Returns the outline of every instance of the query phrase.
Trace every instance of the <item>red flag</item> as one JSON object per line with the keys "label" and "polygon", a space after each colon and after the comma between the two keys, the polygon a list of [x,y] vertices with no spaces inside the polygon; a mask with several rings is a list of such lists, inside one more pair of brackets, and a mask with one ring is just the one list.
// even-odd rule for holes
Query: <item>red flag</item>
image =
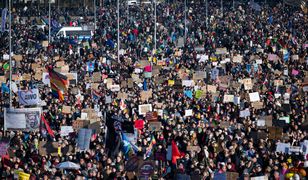
{"label": "red flag", "polygon": [[41,117],[41,118],[44,123],[49,134],[54,138],[55,137],[53,132],[48,123],[44,117],[43,113]]}
{"label": "red flag", "polygon": [[177,159],[181,158],[182,156],[183,158],[183,154],[181,154],[175,142],[172,140],[172,163],[175,164],[176,164]]}

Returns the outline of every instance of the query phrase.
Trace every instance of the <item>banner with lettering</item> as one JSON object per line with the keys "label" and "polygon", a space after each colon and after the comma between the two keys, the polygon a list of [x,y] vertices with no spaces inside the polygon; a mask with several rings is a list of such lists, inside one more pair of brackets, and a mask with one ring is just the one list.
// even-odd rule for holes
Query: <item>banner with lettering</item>
{"label": "banner with lettering", "polygon": [[30,89],[32,90],[27,90],[23,91],[23,90],[18,91],[19,103],[21,105],[37,105],[39,103],[40,99],[39,97],[39,93],[38,89]]}

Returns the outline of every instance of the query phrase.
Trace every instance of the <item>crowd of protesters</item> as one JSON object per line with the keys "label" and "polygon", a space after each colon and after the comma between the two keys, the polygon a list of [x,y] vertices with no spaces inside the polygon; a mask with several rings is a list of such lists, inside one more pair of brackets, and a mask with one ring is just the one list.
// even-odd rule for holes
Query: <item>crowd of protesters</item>
{"label": "crowd of protesters", "polygon": [[[302,144],[308,141],[308,121],[307,117],[308,105],[307,87],[308,39],[307,13],[300,8],[280,4],[260,4],[261,9],[256,9],[247,3],[242,4],[226,2],[222,12],[220,1],[209,1],[207,20],[205,2],[187,3],[186,30],[183,1],[170,3],[162,2],[157,4],[157,39],[155,52],[154,33],[154,15],[151,4],[130,7],[128,12],[126,3],[120,5],[120,44],[117,43],[117,15],[116,4],[112,3],[97,8],[97,28],[92,39],[76,43],[53,34],[48,47],[42,47],[42,41],[48,40],[48,27],[38,29],[32,28],[42,16],[46,18],[46,9],[30,7],[12,10],[12,53],[22,55],[22,61],[13,60],[12,73],[21,77],[26,74],[31,74],[30,80],[16,81],[19,89],[39,88],[41,99],[45,103],[42,107],[46,119],[55,136],[53,137],[46,131],[43,122],[40,130],[31,132],[5,131],[2,126],[1,138],[10,138],[7,156],[1,158],[0,171],[1,179],[16,179],[16,171],[22,171],[30,175],[30,179],[136,179],[140,177],[140,169],[130,171],[127,162],[136,156],[141,162],[148,161],[153,162],[153,170],[147,179],[249,179],[255,177],[267,177],[271,179],[305,179],[308,171],[308,152]],[[70,71],[78,74],[77,84],[70,84],[63,102],[54,97],[49,86],[42,83],[42,79],[37,78],[33,64],[37,64],[42,68],[49,66],[56,68],[58,60],[64,60]],[[89,150],[79,150],[76,145],[78,130],[67,136],[60,136],[61,126],[72,126],[76,120],[80,119],[83,109],[94,109],[101,115],[95,131],[92,135]],[[90,7],[84,7],[79,9],[52,9],[52,18],[63,26],[76,25],[94,25]],[[162,125],[154,131],[150,129],[150,121],[137,110],[141,104],[151,104],[154,110],[161,110],[156,120]],[[41,142],[58,142],[62,148],[73,146],[72,153],[41,154],[38,147]],[[122,132],[135,133],[137,150],[124,151]],[[8,31],[1,32],[0,55],[9,54]],[[293,146],[301,147],[299,152],[279,152],[276,147],[278,143],[289,143]],[[81,168],[74,170],[65,170],[57,168],[57,164],[68,161],[78,164]],[[249,98],[249,93],[258,92],[260,96],[261,107],[256,108]],[[9,93],[1,92],[1,112],[8,107]],[[272,124],[264,127],[257,124],[261,117],[271,117]],[[19,104],[17,94],[14,92],[12,103],[13,108],[27,108]],[[120,92],[111,90],[106,79],[121,86]],[[282,132],[277,136],[272,137],[269,127],[281,128]],[[0,74],[8,79],[8,70],[2,66],[8,61],[2,60]],[[239,99],[237,102],[224,102],[225,95],[233,95]],[[98,72],[102,77],[102,81],[94,83],[91,77]],[[241,81],[251,77],[252,87],[248,89]],[[194,80],[194,86],[182,86],[182,80]],[[62,112],[64,106],[72,107],[70,113],[66,114]],[[141,98],[143,92],[151,92],[151,96],[146,99]],[[216,54],[218,48],[227,48],[224,54]],[[243,118],[240,113],[246,109],[251,113]],[[196,72],[204,72],[204,77],[194,78]],[[94,63],[94,71],[89,71],[88,62]],[[116,48],[120,45],[121,54],[118,61]],[[210,84],[215,90],[203,90]],[[289,117],[288,121],[280,121],[281,117]],[[94,98],[93,89],[100,94]],[[187,110],[192,110],[192,115],[186,115]],[[240,55],[240,62],[233,60]],[[202,96],[195,95],[202,89]],[[142,127],[136,127],[136,122],[141,123]],[[152,73],[150,77],[144,76],[148,72]],[[214,69],[218,71],[218,76],[214,75]],[[174,163],[174,153],[178,154]],[[132,86],[128,85],[133,78]]]}

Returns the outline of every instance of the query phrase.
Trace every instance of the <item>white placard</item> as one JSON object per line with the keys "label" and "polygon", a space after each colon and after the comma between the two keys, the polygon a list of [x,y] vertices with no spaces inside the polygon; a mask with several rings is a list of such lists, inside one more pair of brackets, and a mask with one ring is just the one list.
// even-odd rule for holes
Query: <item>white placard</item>
{"label": "white placard", "polygon": [[260,100],[259,92],[252,92],[254,93],[249,93],[250,102],[259,102]]}
{"label": "white placard", "polygon": [[186,117],[194,115],[193,114],[193,110],[191,109],[187,110],[185,110],[185,115]]}
{"label": "white placard", "polygon": [[117,92],[120,91],[120,85],[116,84],[110,86],[110,90],[113,92]]}
{"label": "white placard", "polygon": [[70,135],[68,134],[74,132],[74,131],[72,126],[61,126],[61,133],[60,131],[61,136],[65,136]]}
{"label": "white placard", "polygon": [[249,117],[250,116],[250,112],[248,108],[247,109],[240,111],[240,117],[245,118],[245,117]]}
{"label": "white placard", "polygon": [[182,86],[190,87],[194,86],[194,81],[192,80],[182,80]]}
{"label": "white placard", "polygon": [[19,104],[24,105],[37,105],[39,102],[39,93],[38,89],[31,89],[33,90],[23,91],[18,91]]}
{"label": "white placard", "polygon": [[224,95],[224,97],[223,102],[226,103],[230,102],[234,102],[234,95]]}
{"label": "white placard", "polygon": [[152,110],[152,104],[142,104],[144,105],[139,105],[138,108],[139,115],[144,115],[148,112],[151,112]]}

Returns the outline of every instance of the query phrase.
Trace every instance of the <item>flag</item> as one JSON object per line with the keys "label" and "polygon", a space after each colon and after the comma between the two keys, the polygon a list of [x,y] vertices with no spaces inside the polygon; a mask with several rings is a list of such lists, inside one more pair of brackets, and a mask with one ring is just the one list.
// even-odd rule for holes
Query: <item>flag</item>
{"label": "flag", "polygon": [[42,114],[41,118],[45,125],[48,133],[54,138],[55,137],[53,132],[45,118],[43,114]]}
{"label": "flag", "polygon": [[58,89],[56,85],[51,82],[50,81],[52,93],[53,96],[61,101],[64,101],[64,97],[62,91],[59,89]]}
{"label": "flag", "polygon": [[129,140],[127,136],[123,133],[121,133],[122,135],[122,140],[124,144],[123,146],[123,150],[126,155],[130,150],[132,150],[136,153],[141,150],[140,149],[140,148],[134,144],[134,143]]}
{"label": "flag", "polygon": [[152,150],[155,144],[156,144],[156,140],[155,140],[154,136],[152,136],[150,144],[148,148],[147,147],[146,156],[147,158],[151,156],[152,152]]}
{"label": "flag", "polygon": [[97,90],[92,89],[92,98],[96,100],[101,98],[102,96],[102,94],[101,93],[96,91]]}
{"label": "flag", "polygon": [[177,146],[175,142],[173,140],[172,143],[172,163],[175,164],[176,164],[177,160],[178,159],[184,156],[182,155],[184,154],[179,153],[181,152],[179,151]]}
{"label": "flag", "polygon": [[5,30],[6,19],[8,10],[9,9],[5,8],[2,10],[2,21],[1,28],[1,32],[4,32]]}
{"label": "flag", "polygon": [[1,89],[2,93],[9,93],[10,91],[9,87],[5,84],[7,83],[2,83],[1,85]]}
{"label": "flag", "polygon": [[147,91],[147,83],[146,79],[144,79],[143,86],[143,90],[146,91]]}
{"label": "flag", "polygon": [[50,81],[50,83],[54,85],[60,90],[64,91],[65,92],[67,91],[68,81],[67,76],[63,75],[62,74],[55,71],[50,67],[47,68],[48,70]]}
{"label": "flag", "polygon": [[283,49],[283,59],[284,61],[288,61],[290,54],[288,50],[287,49]]}

